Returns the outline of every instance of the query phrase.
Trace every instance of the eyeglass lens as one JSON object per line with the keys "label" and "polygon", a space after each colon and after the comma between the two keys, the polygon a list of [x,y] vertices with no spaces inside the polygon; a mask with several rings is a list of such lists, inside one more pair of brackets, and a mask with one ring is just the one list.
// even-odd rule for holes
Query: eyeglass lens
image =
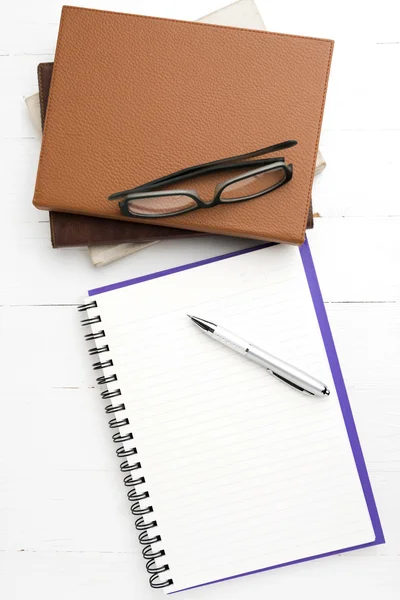
{"label": "eyeglass lens", "polygon": [[187,211],[189,208],[193,208],[197,206],[196,202],[191,197],[184,195],[163,195],[165,196],[139,198],[131,200],[127,203],[128,209],[131,214],[138,216],[143,215],[141,216],[159,215],[183,212]]}
{"label": "eyeglass lens", "polygon": [[233,183],[223,189],[220,197],[222,202],[226,203],[241,200],[260,193],[269,189],[282,182],[285,178],[285,172],[283,168],[276,168],[278,169],[263,172],[249,176]]}

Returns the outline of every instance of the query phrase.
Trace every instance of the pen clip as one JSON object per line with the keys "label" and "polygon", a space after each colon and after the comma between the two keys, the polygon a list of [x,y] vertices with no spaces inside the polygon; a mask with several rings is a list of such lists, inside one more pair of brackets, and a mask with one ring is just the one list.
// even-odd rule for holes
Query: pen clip
{"label": "pen clip", "polygon": [[267,370],[271,373],[270,374],[279,379],[283,382],[296,389],[308,395],[314,396],[313,395],[315,394],[313,394],[307,390],[299,386],[293,382],[280,375],[269,369]]}

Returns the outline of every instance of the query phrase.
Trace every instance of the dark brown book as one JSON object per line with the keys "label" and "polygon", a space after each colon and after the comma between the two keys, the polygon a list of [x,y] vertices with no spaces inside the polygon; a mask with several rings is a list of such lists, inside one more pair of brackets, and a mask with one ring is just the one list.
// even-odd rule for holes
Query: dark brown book
{"label": "dark brown book", "polygon": [[[199,232],[173,228],[127,222],[68,213],[50,211],[49,215],[50,219],[51,239],[54,248],[91,245],[98,244],[113,244],[133,242],[138,243],[148,242],[157,240],[195,237],[206,235]],[[38,79],[42,129],[44,125],[53,69],[53,62],[38,64]],[[307,228],[313,228],[312,205],[308,214]]]}
{"label": "dark brown book", "polygon": [[[54,248],[91,245],[98,244],[112,244],[133,242],[142,243],[158,240],[195,237],[206,235],[201,233],[187,230],[118,221],[74,214],[50,211],[49,215],[50,219],[51,239]],[[38,71],[39,95],[41,114],[41,122],[43,130],[52,76],[53,62],[38,64]]]}

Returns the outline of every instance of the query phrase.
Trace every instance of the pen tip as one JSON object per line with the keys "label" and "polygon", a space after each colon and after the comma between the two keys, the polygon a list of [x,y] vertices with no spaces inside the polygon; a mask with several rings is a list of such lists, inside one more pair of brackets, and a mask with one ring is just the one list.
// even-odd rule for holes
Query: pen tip
{"label": "pen tip", "polygon": [[186,315],[191,319],[193,319],[193,316],[189,314]]}

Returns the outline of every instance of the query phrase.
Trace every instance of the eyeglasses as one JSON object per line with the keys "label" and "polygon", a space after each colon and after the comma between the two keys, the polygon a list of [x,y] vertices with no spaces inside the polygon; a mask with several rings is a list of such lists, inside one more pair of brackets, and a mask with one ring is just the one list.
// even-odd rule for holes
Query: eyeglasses
{"label": "eyeglasses", "polygon": [[[293,164],[286,164],[283,157],[246,160],[253,157],[267,154],[289,148],[297,144],[296,140],[290,140],[248,153],[186,168],[128,190],[114,193],[107,198],[111,200],[118,200],[122,215],[126,217],[151,218],[169,217],[184,214],[200,208],[210,208],[222,204],[231,204],[254,199],[274,191],[291,180],[293,173]],[[159,188],[170,187],[190,178],[219,173],[226,170],[245,171],[216,185],[212,201],[203,201],[196,191],[181,188],[163,190]]]}

